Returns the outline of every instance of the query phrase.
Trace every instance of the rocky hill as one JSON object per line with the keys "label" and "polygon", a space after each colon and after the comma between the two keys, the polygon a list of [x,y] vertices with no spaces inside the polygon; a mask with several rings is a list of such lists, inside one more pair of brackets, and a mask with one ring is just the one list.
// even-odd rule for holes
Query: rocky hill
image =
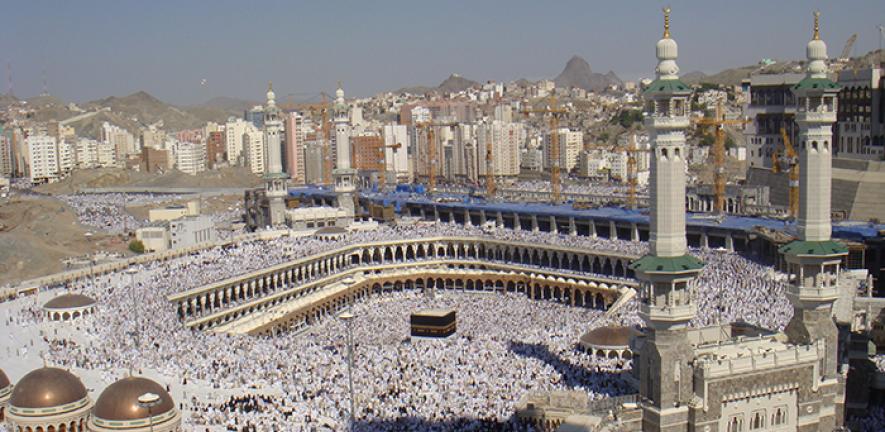
{"label": "rocky hill", "polygon": [[122,97],[113,96],[84,104],[83,108],[90,111],[107,108],[112,112],[133,122],[143,125],[148,125],[161,122],[166,130],[172,131],[199,127],[203,126],[204,121],[182,109],[166,103],[143,91],[141,91]]}
{"label": "rocky hill", "polygon": [[396,93],[407,93],[417,95],[440,92],[438,93],[455,93],[460,92],[472,87],[480,86],[480,83],[463,77],[458,74],[453,73],[436,87],[420,86],[416,86],[404,87],[396,90]]}
{"label": "rocky hill", "polygon": [[605,74],[593,72],[588,62],[580,56],[574,55],[567,63],[564,69],[554,80],[557,87],[566,88],[577,87],[589,91],[601,92],[611,85],[621,85],[623,83],[612,70]]}
{"label": "rocky hill", "polygon": [[463,91],[473,87],[477,87],[480,85],[478,82],[467,79],[457,74],[452,74],[437,87],[438,90],[444,93],[455,93]]}
{"label": "rocky hill", "polygon": [[228,97],[215,97],[201,104],[184,107],[181,109],[205,122],[211,122],[222,123],[230,117],[242,117],[244,112],[261,103],[260,102],[250,101]]}

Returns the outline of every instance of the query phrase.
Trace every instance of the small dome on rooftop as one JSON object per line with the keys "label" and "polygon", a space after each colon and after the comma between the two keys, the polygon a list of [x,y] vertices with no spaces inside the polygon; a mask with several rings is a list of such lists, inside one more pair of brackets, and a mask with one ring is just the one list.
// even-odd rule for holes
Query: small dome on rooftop
{"label": "small dome on rooftop", "polygon": [[98,398],[93,409],[93,415],[99,419],[109,421],[124,421],[144,419],[148,418],[149,414],[147,409],[140,406],[137,398],[147,393],[153,393],[160,397],[158,405],[151,408],[150,415],[154,417],[164,414],[175,409],[175,402],[162,386],[154,381],[143,377],[128,377],[119,380],[107,387]]}
{"label": "small dome on rooftop", "polygon": [[64,369],[49,367],[44,367],[30,372],[21,379],[14,388],[9,403],[12,407],[30,409],[49,408],[62,406],[82,400],[88,396],[86,388],[78,377]]}
{"label": "small dome on rooftop", "polygon": [[93,305],[96,303],[94,299],[85,295],[73,293],[67,293],[55,297],[44,304],[44,308],[55,309],[62,309],[83,307]]}

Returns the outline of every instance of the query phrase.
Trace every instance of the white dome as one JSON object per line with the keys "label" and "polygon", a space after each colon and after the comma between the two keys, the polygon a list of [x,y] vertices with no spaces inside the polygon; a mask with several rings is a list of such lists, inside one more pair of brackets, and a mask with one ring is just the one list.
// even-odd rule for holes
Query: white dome
{"label": "white dome", "polygon": [[266,94],[266,97],[268,105],[273,105],[275,102],[275,94],[272,88],[272,85],[269,85],[268,90]]}
{"label": "white dome", "polygon": [[809,62],[806,69],[809,74],[815,77],[825,77],[828,70],[826,63],[827,57],[827,47],[825,42],[819,39],[814,39],[808,42],[806,49],[807,58]]}
{"label": "white dome", "polygon": [[336,98],[341,99],[345,98],[344,97],[344,90],[339,86],[337,90],[336,91]]}
{"label": "white dome", "polygon": [[656,45],[656,55],[659,60],[675,60],[678,56],[678,46],[675,40],[670,38],[666,38],[658,41]]}
{"label": "white dome", "polygon": [[656,68],[656,72],[659,79],[674,79],[678,78],[679,68],[675,61],[678,56],[678,45],[675,40],[666,37],[657,41],[656,48],[656,55],[658,59],[658,64]]}
{"label": "white dome", "polygon": [[827,52],[827,48],[826,43],[822,40],[816,39],[818,40],[812,40],[808,42],[806,51],[808,60],[824,60],[828,58]]}

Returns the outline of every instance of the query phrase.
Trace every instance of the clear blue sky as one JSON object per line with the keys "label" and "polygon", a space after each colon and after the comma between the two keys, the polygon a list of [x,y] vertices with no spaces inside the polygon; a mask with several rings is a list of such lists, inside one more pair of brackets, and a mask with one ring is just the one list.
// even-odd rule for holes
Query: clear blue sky
{"label": "clear blue sky", "polygon": [[[582,55],[598,73],[610,70],[630,79],[651,75],[655,64],[653,47],[661,32],[661,2],[625,0],[593,1],[452,0],[448,1],[261,1],[239,0],[52,1],[30,0],[6,3],[0,28],[0,91],[6,92],[6,64],[11,62],[16,96],[27,97],[40,93],[45,69],[50,93],[66,100],[81,101],[144,90],[168,102],[183,104],[198,103],[218,95],[261,100],[268,80],[273,80],[279,99],[290,93],[307,94],[333,90],[337,80],[342,80],[349,95],[365,96],[409,85],[438,83],[454,72],[478,81],[555,77],[572,54]],[[878,25],[885,24],[885,4],[880,0],[799,1],[793,0],[689,1],[671,0],[673,36],[679,43],[681,71],[715,72],[723,68],[754,63],[763,58],[801,58],[811,33],[812,11],[818,7],[823,13],[822,32],[831,56],[837,56],[851,33],[860,34],[854,52],[859,54],[879,47]]]}

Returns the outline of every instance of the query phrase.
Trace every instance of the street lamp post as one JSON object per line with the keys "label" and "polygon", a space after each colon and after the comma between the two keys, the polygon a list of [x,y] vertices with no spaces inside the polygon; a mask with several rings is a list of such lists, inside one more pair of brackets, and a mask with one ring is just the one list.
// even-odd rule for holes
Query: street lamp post
{"label": "street lamp post", "polygon": [[349,383],[350,405],[350,429],[353,430],[355,418],[355,402],[353,386],[353,340],[352,323],[354,316],[350,311],[346,311],[338,316],[345,322],[347,329],[348,357],[348,375]]}
{"label": "street lamp post", "polygon": [[136,313],[135,328],[136,347],[140,350],[141,346],[140,333],[138,326],[139,326],[141,317],[140,312],[138,308],[138,304],[136,300],[135,290],[134,277],[137,271],[134,267],[129,267],[124,271],[131,277],[129,278],[130,286],[132,291],[131,296],[133,307]]}
{"label": "street lamp post", "polygon": [[161,400],[160,396],[154,393],[145,393],[138,397],[137,402],[140,407],[148,410],[148,416],[149,422],[150,432],[153,432],[153,427],[152,408],[160,404]]}

